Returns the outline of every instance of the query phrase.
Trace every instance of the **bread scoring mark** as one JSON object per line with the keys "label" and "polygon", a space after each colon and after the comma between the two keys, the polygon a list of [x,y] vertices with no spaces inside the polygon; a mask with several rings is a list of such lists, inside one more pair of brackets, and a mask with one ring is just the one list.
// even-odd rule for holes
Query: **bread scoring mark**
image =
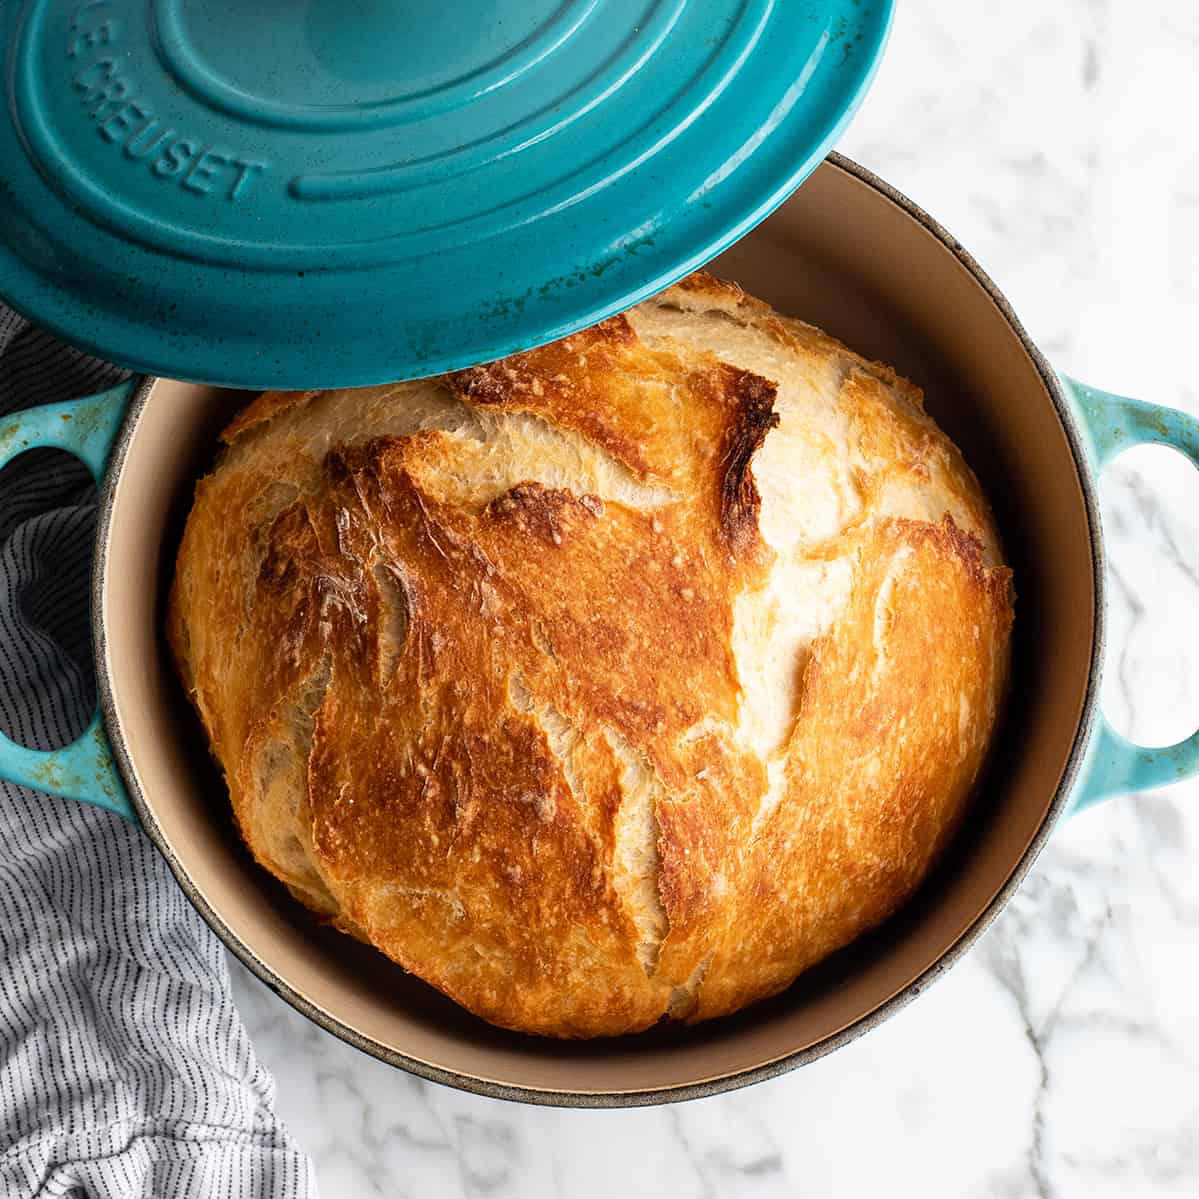
{"label": "bread scoring mark", "polygon": [[362,428],[370,427],[372,436],[408,436],[426,429],[468,433],[478,423],[471,408],[453,397],[445,387],[432,380],[392,384],[385,387],[319,392],[265,392],[249,405],[221,435],[228,448],[225,460],[237,465],[248,453],[261,453],[262,437],[276,420],[284,418],[291,434],[274,447],[280,459],[287,459],[291,476],[296,474],[297,457],[316,469],[327,449],[363,440]]}
{"label": "bread scoring mark", "polygon": [[[510,674],[508,680],[508,698],[519,712],[531,718],[544,736],[550,752],[556,760],[568,790],[581,804],[586,800],[586,795],[575,761],[575,752],[581,734],[560,710],[549,702],[537,703],[518,669]],[[529,804],[542,822],[551,821],[556,813],[556,803],[551,792],[521,793],[521,802]]]}
{"label": "bread scoring mark", "polygon": [[887,643],[894,621],[893,599],[898,580],[913,552],[910,546],[902,545],[892,557],[879,586],[874,606],[874,617],[872,635],[874,658],[871,674],[871,682],[876,685],[887,666],[888,648]]}
{"label": "bread scoring mark", "polygon": [[303,502],[296,502],[276,515],[265,535],[265,550],[253,579],[253,599],[248,608],[247,625],[251,624],[260,605],[267,610],[278,605],[283,615],[279,651],[283,660],[299,666],[313,629],[311,594],[306,584],[310,570],[320,558],[319,544],[307,507]]}
{"label": "bread scoring mark", "polygon": [[464,399],[480,405],[480,411],[525,412],[541,416],[561,430],[570,430],[617,460],[643,484],[664,484],[691,497],[714,484],[728,539],[741,547],[752,523],[755,495],[747,472],[749,459],[774,421],[770,414],[770,383],[669,339],[651,345],[641,340],[628,317],[620,317],[550,345],[448,377],[450,386]]}
{"label": "bread scoring mark", "polygon": [[[731,552],[739,554],[758,543],[758,491],[749,465],[779,417],[773,409],[778,388],[770,380],[714,359],[688,373],[686,398],[672,395],[678,370],[672,354],[654,354],[645,348],[626,317],[617,317],[556,343],[448,376],[453,393],[475,404],[550,417],[611,454],[643,481],[708,470],[702,447],[692,446],[687,460],[680,442],[662,439],[662,411],[693,398],[693,418],[718,416],[717,470],[719,526]],[[601,384],[621,394],[621,410],[595,403],[594,392]],[[632,409],[646,426],[646,437],[636,438],[627,432],[632,423],[616,419]],[[588,375],[555,369],[580,356],[589,362]]]}
{"label": "bread scoring mark", "polygon": [[350,625],[361,629],[367,625],[367,614],[364,599],[357,579],[338,574],[321,572],[316,574],[313,580],[316,598],[317,626],[320,638],[326,642],[332,639],[335,619],[339,615],[345,617]]}
{"label": "bread scoring mark", "polygon": [[548,635],[543,622],[534,619],[530,627],[530,637],[534,645],[540,653],[552,660],[557,661],[557,656],[552,642]]}
{"label": "bread scoring mark", "polygon": [[828,631],[844,604],[852,582],[853,559],[851,546],[843,544],[841,557],[812,561],[795,553],[776,559],[768,586],[746,588],[735,600],[732,640],[739,686],[737,736],[755,752],[766,769],[769,787],[759,802],[754,825],[755,831],[773,812],[784,793],[783,764],[799,707],[803,676],[814,642]]}
{"label": "bread scoring mark", "polygon": [[[760,318],[751,325],[739,317],[714,321],[709,310],[692,311],[683,295],[677,305],[658,299],[633,311],[635,327],[648,344],[659,348],[700,346],[713,361],[735,363],[741,370],[777,383],[773,409],[779,419],[752,458],[752,476],[759,498],[757,521],[760,538],[778,552],[789,552],[796,544],[810,545],[841,533],[862,506],[852,473],[848,441],[849,425],[838,399],[848,364],[841,356],[800,351],[789,337],[777,342],[763,336]],[[721,423],[719,443],[728,436],[727,420]],[[736,411],[726,400],[725,411]]]}
{"label": "bread scoring mark", "polygon": [[[869,637],[860,637],[861,655],[844,667],[847,685],[857,689],[858,707],[846,713],[846,719],[866,719],[872,709],[861,700],[889,686],[886,677],[893,668],[891,643],[895,635],[898,601],[908,570],[928,570],[920,548],[930,541],[965,574],[971,585],[986,596],[987,607],[1010,608],[1010,571],[985,567],[980,543],[946,514],[939,524],[886,517],[874,518],[849,530],[841,538],[842,557],[827,564],[841,572],[840,585],[830,591],[826,625],[806,629],[793,685],[782,686],[776,668],[768,690],[760,681],[771,679],[771,660],[761,654],[781,632],[761,633],[755,647],[748,631],[762,615],[754,606],[758,598],[750,592],[740,598],[737,613],[738,672],[744,678],[760,680],[751,701],[743,710],[742,735],[757,744],[767,769],[768,785],[753,823],[753,836],[758,836],[792,789],[785,763],[794,755],[794,732],[800,720],[806,691],[805,669],[815,655],[827,659],[830,643],[848,634],[843,627],[852,593],[871,586],[869,599],[859,594],[857,603],[869,604]],[[964,691],[952,719],[958,732],[957,761],[965,759],[970,747],[965,734],[972,705],[963,717]],[[895,643],[907,650],[913,633],[907,628]],[[881,563],[876,556],[878,544],[891,545],[891,552]],[[933,593],[927,597],[931,610],[947,600]],[[993,660],[991,670],[1002,677],[1002,663]],[[912,699],[913,712],[919,711],[920,699]],[[897,717],[901,725],[909,716],[905,711]],[[778,718],[772,723],[768,719],[772,709]]]}
{"label": "bread scoring mark", "polygon": [[970,730],[975,724],[975,711],[974,706],[966,695],[959,695],[958,719],[958,740],[959,760],[963,759],[969,751],[969,736]]}
{"label": "bread scoring mark", "polygon": [[239,497],[245,510],[245,520],[250,532],[241,553],[240,589],[242,598],[234,638],[235,644],[240,642],[249,627],[256,594],[259,574],[270,547],[272,529],[280,514],[295,504],[299,497],[299,489],[295,484],[277,480],[256,487],[254,480],[247,480],[243,495]]}
{"label": "bread scoring mark", "polygon": [[[456,397],[479,408],[537,414],[581,435],[617,459],[642,482],[669,477],[669,471],[656,461],[652,446],[620,418],[651,388],[663,396],[671,386],[654,361],[646,357],[626,316],[619,315],[556,342],[445,376],[446,383]],[[614,388],[623,392],[622,412],[594,401],[605,390],[611,400]]]}
{"label": "bread scoring mark", "polygon": [[[821,870],[843,853],[856,869],[868,869],[864,846],[874,841],[891,845],[875,854],[897,872],[886,886],[905,887],[908,872],[915,878],[916,845],[940,846],[948,818],[941,807],[956,804],[947,781],[956,777],[959,791],[971,785],[990,723],[963,728],[962,700],[973,707],[972,696],[994,696],[1002,689],[1005,661],[978,662],[977,641],[1005,644],[1011,621],[1010,571],[985,568],[980,544],[947,516],[937,525],[894,517],[873,521],[853,534],[855,567],[851,589],[831,629],[813,643],[787,756],[794,769],[773,809],[755,821],[755,835],[768,836],[776,827],[767,820],[785,798],[819,809],[835,810],[825,792],[834,787],[843,791],[835,849],[821,844]],[[953,619],[959,611],[973,614],[970,626]],[[857,927],[866,927],[874,918],[863,912]],[[961,774],[971,756],[975,765]]]}
{"label": "bread scoring mark", "polygon": [[613,881],[637,930],[637,956],[648,977],[654,974],[668,922],[660,890],[659,826],[656,809],[661,787],[651,767],[618,730],[606,726],[604,734],[619,765],[621,800],[616,816],[613,864]]}
{"label": "bread scoring mark", "polygon": [[671,1020],[684,1021],[698,1008],[701,985],[715,955],[715,950],[709,950],[699,961],[685,981],[680,985],[673,988],[668,1001],[666,1014]]}
{"label": "bread scoring mark", "polygon": [[285,728],[289,729],[297,757],[306,761],[311,752],[317,715],[329,692],[332,678],[332,654],[326,651],[317,670],[308,677],[299,691],[293,704],[282,714]]}
{"label": "bread scoring mark", "polygon": [[423,490],[441,502],[476,510],[524,485],[537,484],[546,491],[571,494],[600,515],[596,508],[608,501],[644,511],[678,502],[678,494],[669,487],[641,481],[612,454],[580,434],[552,427],[542,416],[523,412],[497,413],[481,412],[472,431],[428,433],[409,441],[410,449],[406,457]]}
{"label": "bread scoring mark", "polygon": [[750,467],[754,455],[762,445],[768,432],[778,426],[780,416],[773,410],[778,387],[775,383],[746,371],[721,364],[722,373],[734,414],[728,427],[721,457],[723,472],[720,482],[720,525],[730,548],[739,554],[758,542],[759,495]]}
{"label": "bread scoring mark", "polygon": [[383,687],[393,680],[400,657],[404,651],[411,623],[411,601],[402,569],[394,562],[379,560],[371,567],[375,584],[378,613],[376,628],[376,657],[379,682]]}
{"label": "bread scoring mark", "polygon": [[[756,837],[762,828],[774,814],[786,794],[788,787],[787,754],[775,753],[766,761],[767,787],[760,801],[751,826],[751,836]],[[798,698],[795,699],[791,728],[798,713]],[[804,664],[805,668],[808,659],[805,657]]]}
{"label": "bread scoring mark", "polygon": [[257,828],[253,843],[269,858],[271,867],[289,886],[294,886],[319,903],[321,910],[334,911],[337,905],[316,868],[311,839],[308,768],[317,714],[329,693],[332,675],[332,656],[325,653],[316,669],[298,683],[289,701],[272,713],[265,732],[251,755],[253,784],[259,801],[248,811]]}
{"label": "bread scoring mark", "polygon": [[847,376],[839,399],[851,422],[855,460],[870,511],[877,518],[905,518],[937,525],[945,514],[951,515],[959,528],[980,540],[985,565],[1000,565],[1001,555],[997,538],[992,535],[993,522],[985,500],[970,469],[957,450],[911,396],[897,396],[876,377],[856,369]]}

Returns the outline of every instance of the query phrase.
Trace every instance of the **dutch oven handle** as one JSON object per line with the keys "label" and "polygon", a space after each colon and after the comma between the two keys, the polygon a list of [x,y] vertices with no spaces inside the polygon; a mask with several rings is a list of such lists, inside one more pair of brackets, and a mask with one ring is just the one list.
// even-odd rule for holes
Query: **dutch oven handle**
{"label": "dutch oven handle", "polygon": [[[1199,420],[1185,412],[1101,391],[1065,376],[1060,376],[1076,400],[1077,409],[1089,433],[1097,472],[1101,472],[1120,452],[1140,444],[1161,444],[1181,452],[1199,469]],[[1088,772],[1076,795],[1072,811],[1078,811],[1118,794],[1136,792],[1176,783],[1199,773],[1199,731],[1174,745],[1152,748],[1134,744],[1115,731],[1100,712],[1089,758]]]}
{"label": "dutch oven handle", "polygon": [[[0,733],[0,779],[52,794],[101,806],[135,823],[137,819],[115,765],[98,710],[80,737],[67,746],[46,752],[18,745]],[[0,423],[0,468],[23,451],[43,446],[68,451],[81,459],[99,484],[129,398],[139,380],[133,379],[102,393],[73,401],[33,408],[13,414]]]}

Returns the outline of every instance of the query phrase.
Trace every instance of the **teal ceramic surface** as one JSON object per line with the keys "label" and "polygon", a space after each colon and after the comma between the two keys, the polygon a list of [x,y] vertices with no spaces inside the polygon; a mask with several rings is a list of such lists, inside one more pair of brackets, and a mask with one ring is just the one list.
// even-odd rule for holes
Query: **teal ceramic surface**
{"label": "teal ceramic surface", "polygon": [[456,6],[440,0],[202,0],[10,0],[0,6],[0,48],[6,103],[0,113],[0,296],[75,344],[146,373],[246,388],[351,386],[426,375],[494,358],[576,330],[659,290],[739,238],[800,184],[836,139],[869,84],[885,42],[893,0],[501,0]]}
{"label": "teal ceramic surface", "polygon": [[[50,751],[38,751],[16,744],[0,732],[0,778],[34,789],[107,808],[134,822],[136,818],[115,765],[98,710],[80,737],[67,747]],[[136,385],[131,380],[93,397],[36,408],[16,415],[0,426],[0,468],[19,454],[38,446],[70,451],[83,461],[98,484],[101,480],[128,401]]]}
{"label": "teal ceramic surface", "polygon": [[[1140,444],[1161,444],[1180,451],[1199,467],[1199,420],[1181,411],[1108,393],[1060,375],[1062,387],[1075,412],[1086,441],[1092,468],[1097,475],[1119,452]],[[98,712],[80,738],[67,748],[40,752],[18,746],[0,734],[0,776],[22,785],[105,807],[131,820],[136,819],[115,766]],[[1150,748],[1134,744],[1115,732],[1100,712],[1087,752],[1086,763],[1068,809],[1074,813],[1112,796],[1168,785],[1199,773],[1199,732],[1173,746]],[[128,382],[100,395],[20,413],[0,433],[0,467],[19,452],[38,446],[51,446],[77,453],[99,482],[134,384]]]}
{"label": "teal ceramic surface", "polygon": [[[1182,452],[1199,469],[1199,420],[1185,412],[1109,393],[1064,376],[1060,377],[1086,437],[1093,470],[1098,475],[1118,454],[1138,444],[1160,444]],[[1172,746],[1150,748],[1134,745],[1114,730],[1100,712],[1089,749],[1083,779],[1073,794],[1070,812],[1081,810],[1111,796],[1168,785],[1199,773],[1199,732]]]}

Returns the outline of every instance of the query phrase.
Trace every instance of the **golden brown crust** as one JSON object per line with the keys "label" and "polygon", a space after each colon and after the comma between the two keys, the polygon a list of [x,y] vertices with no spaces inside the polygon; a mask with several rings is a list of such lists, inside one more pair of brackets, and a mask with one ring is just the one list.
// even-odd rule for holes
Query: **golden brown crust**
{"label": "golden brown crust", "polygon": [[495,1023],[561,1037],[641,1030],[663,1017],[704,1020],[781,989],[810,964],[888,915],[913,890],[959,818],[987,745],[1004,679],[1013,597],[984,500],[962,459],[921,410],[918,391],[801,323],[785,321],[732,285],[696,275],[646,305],[558,343],[441,379],[353,393],[267,393],[229,426],[224,460],[198,487],[172,586],[167,635],[228,782],[239,826],[256,858],[310,907]]}
{"label": "golden brown crust", "polygon": [[509,410],[536,413],[584,436],[606,449],[640,477],[670,479],[676,447],[673,428],[658,429],[650,412],[638,402],[645,391],[655,386],[669,386],[678,369],[676,362],[646,353],[622,314],[559,341],[488,364],[461,371],[446,377],[451,391],[463,401]]}
{"label": "golden brown crust", "polygon": [[266,424],[290,410],[302,406],[320,394],[316,391],[277,391],[264,393],[238,413],[222,433],[221,438],[224,443],[230,444],[252,429]]}
{"label": "golden brown crust", "polygon": [[[964,811],[967,790],[979,771],[996,716],[995,649],[1007,644],[1012,616],[1010,572],[983,567],[978,545],[947,517],[938,525],[892,518],[858,532],[853,583],[847,603],[834,627],[814,645],[804,671],[798,715],[788,746],[786,803],[762,829],[744,892],[756,919],[742,919],[718,951],[695,1018],[731,1012],[755,996],[785,987],[797,973],[884,919],[914,890]],[[968,611],[970,619],[945,619]]]}

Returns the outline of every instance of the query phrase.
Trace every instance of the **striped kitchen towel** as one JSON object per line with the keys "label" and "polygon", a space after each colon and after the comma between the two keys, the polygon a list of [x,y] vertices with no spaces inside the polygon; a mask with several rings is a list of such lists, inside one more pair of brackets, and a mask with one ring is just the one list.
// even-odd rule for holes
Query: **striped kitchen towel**
{"label": "striped kitchen towel", "polygon": [[[149,841],[118,816],[0,783],[0,1196],[69,1196],[73,1199],[132,1199],[136,1197],[315,1197],[313,1165],[292,1143],[273,1112],[273,1081],[258,1062],[232,1003],[224,949],[187,901]],[[79,462],[54,451],[31,451],[0,473],[0,729],[23,744],[45,749],[68,740],[86,726],[95,700],[86,602],[96,507],[90,479]],[[122,373],[64,346],[0,306],[0,414],[104,389]]]}

